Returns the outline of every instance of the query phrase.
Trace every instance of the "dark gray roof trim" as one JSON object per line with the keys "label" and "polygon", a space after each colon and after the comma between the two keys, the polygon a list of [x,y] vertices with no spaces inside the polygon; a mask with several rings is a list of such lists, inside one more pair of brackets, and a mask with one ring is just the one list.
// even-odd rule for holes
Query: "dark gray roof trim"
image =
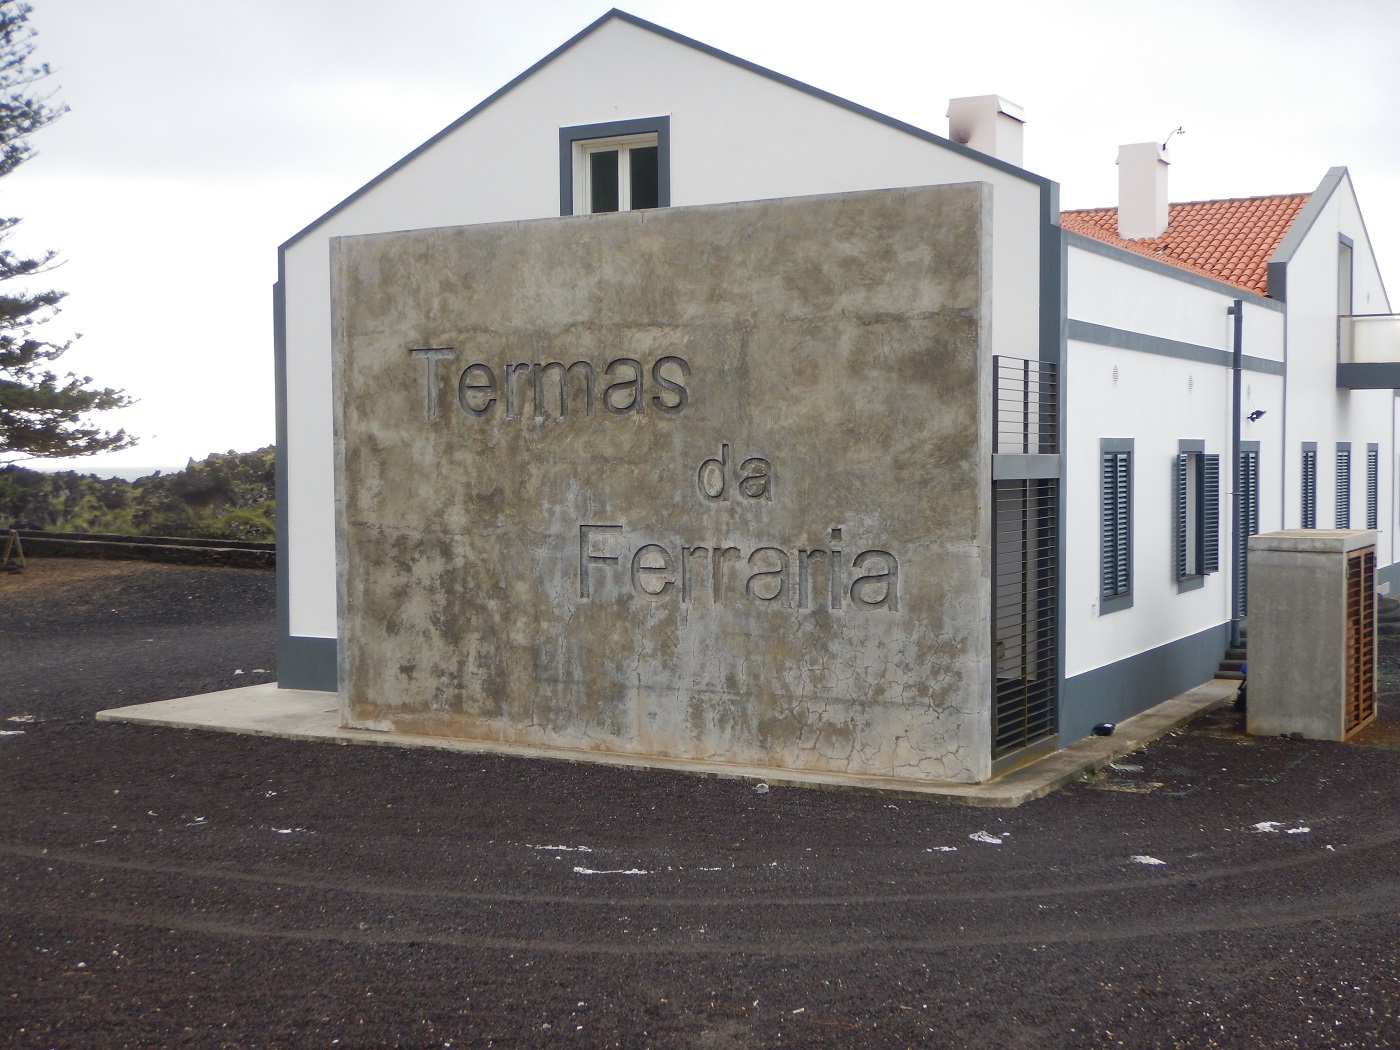
{"label": "dark gray roof trim", "polygon": [[[1271,294],[1281,301],[1286,301],[1287,266],[1337,189],[1345,180],[1355,198],[1355,189],[1346,166],[1337,166],[1330,169],[1292,224],[1268,263],[1268,278]],[[1364,216],[1358,207],[1362,234],[1368,255],[1375,257]],[[1384,286],[1383,276],[1378,271],[1377,276],[1381,284],[1381,291],[1388,308],[1389,298]]]}
{"label": "dark gray roof trim", "polygon": [[456,120],[285,241],[280,247],[287,248],[463,125],[538,71],[590,35],[610,20],[618,19],[753,73],[930,143],[944,148],[1041,187],[1051,186],[1051,181],[1026,170],[743,59],[618,9],[614,8],[503,86]]}
{"label": "dark gray roof trim", "polygon": [[1295,218],[1268,262],[1268,283],[1272,296],[1282,302],[1287,299],[1287,265],[1292,259],[1333,195],[1344,179],[1350,182],[1346,167],[1332,167],[1317,188],[1312,192],[1303,208]]}
{"label": "dark gray roof trim", "polygon": [[1201,275],[1174,265],[1165,263],[1073,231],[1063,230],[1062,234],[1069,246],[1105,256],[1146,270],[1150,272],[1225,295],[1233,299],[1240,299],[1249,304],[1281,312],[1285,309],[1283,304],[1273,298],[1259,295],[1227,282]]}
{"label": "dark gray roof trim", "polygon": [[1349,182],[1349,175],[1345,167],[1332,167],[1328,172],[1289,227],[1269,261],[1271,269],[1270,276],[1272,286],[1272,268],[1274,264],[1290,262],[1323,210],[1344,179]]}
{"label": "dark gray roof trim", "polygon": [[473,108],[376,176],[291,237],[280,246],[284,250],[322,223],[329,219],[471,119],[548,64],[583,40],[620,12],[614,9],[601,17],[497,90]]}
{"label": "dark gray roof trim", "polygon": [[[1124,330],[1068,318],[1066,322],[1066,337],[1070,340],[1153,354],[1229,369],[1233,364],[1233,354],[1228,351],[1141,333]],[[1282,376],[1286,372],[1283,362],[1242,354],[1241,366],[1246,371]]]}

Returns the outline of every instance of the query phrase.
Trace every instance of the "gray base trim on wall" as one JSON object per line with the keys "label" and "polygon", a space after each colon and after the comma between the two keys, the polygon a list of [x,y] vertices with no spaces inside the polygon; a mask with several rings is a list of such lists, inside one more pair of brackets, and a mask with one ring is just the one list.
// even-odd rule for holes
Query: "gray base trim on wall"
{"label": "gray base trim on wall", "polygon": [[1376,585],[1390,584],[1390,592],[1389,597],[1395,598],[1400,597],[1400,563],[1394,563],[1383,567],[1379,567],[1376,572]]}
{"label": "gray base trim on wall", "polygon": [[284,634],[278,640],[278,687],[283,688],[335,692],[338,687],[337,662],[337,644],[336,639],[290,636]]}
{"label": "gray base trim on wall", "polygon": [[1230,625],[1226,622],[1196,634],[1114,663],[1065,679],[1060,706],[1060,734],[1062,746],[1067,746],[1091,734],[1094,725],[1104,722],[1117,723],[1190,689],[1212,678],[1229,643]]}
{"label": "gray base trim on wall", "polygon": [[1339,389],[1393,389],[1400,388],[1400,364],[1393,362],[1338,362],[1336,384]]}

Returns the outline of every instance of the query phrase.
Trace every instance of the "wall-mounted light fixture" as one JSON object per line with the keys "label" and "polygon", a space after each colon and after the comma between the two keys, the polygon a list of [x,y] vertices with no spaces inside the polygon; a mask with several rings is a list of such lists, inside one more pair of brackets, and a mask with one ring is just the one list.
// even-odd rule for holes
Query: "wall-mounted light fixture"
{"label": "wall-mounted light fixture", "polygon": [[1257,421],[1266,414],[1265,410],[1257,409],[1249,413],[1247,417],[1246,417],[1248,421],[1253,422]]}

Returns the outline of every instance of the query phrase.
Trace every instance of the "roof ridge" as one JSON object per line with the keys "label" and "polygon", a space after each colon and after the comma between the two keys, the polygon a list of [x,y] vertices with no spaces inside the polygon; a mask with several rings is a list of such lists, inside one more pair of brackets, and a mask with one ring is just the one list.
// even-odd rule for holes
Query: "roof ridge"
{"label": "roof ridge", "polygon": [[1268,295],[1268,262],[1284,236],[1305,207],[1311,194],[1293,193],[1175,203],[1170,206],[1168,226],[1158,236],[1129,239],[1118,236],[1115,218],[1118,208],[1074,209],[1061,212],[1062,228],[1146,257],[1214,278],[1261,295]]}
{"label": "roof ridge", "polygon": [[[1201,200],[1168,202],[1168,207],[1180,207],[1194,205],[1236,203],[1269,200],[1283,200],[1310,196],[1311,191],[1272,194],[1264,194],[1242,197],[1213,198]],[[1061,214],[1083,214],[1093,212],[1102,212],[1117,211],[1117,205],[1070,209],[1062,209]]]}

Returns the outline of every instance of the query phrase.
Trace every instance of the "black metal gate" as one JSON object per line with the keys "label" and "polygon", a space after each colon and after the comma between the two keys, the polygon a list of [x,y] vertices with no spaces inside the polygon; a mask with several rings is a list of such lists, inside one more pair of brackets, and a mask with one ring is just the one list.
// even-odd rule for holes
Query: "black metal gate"
{"label": "black metal gate", "polygon": [[1060,497],[1057,376],[1053,364],[997,356],[994,361],[996,398],[993,483],[993,650],[992,759],[996,761],[1035,744],[1057,738],[1059,663],[1059,501]]}
{"label": "black metal gate", "polygon": [[1057,479],[998,480],[993,483],[996,512],[994,614],[994,643],[995,693],[992,754],[995,759],[1056,733],[1058,716],[1057,531]]}

